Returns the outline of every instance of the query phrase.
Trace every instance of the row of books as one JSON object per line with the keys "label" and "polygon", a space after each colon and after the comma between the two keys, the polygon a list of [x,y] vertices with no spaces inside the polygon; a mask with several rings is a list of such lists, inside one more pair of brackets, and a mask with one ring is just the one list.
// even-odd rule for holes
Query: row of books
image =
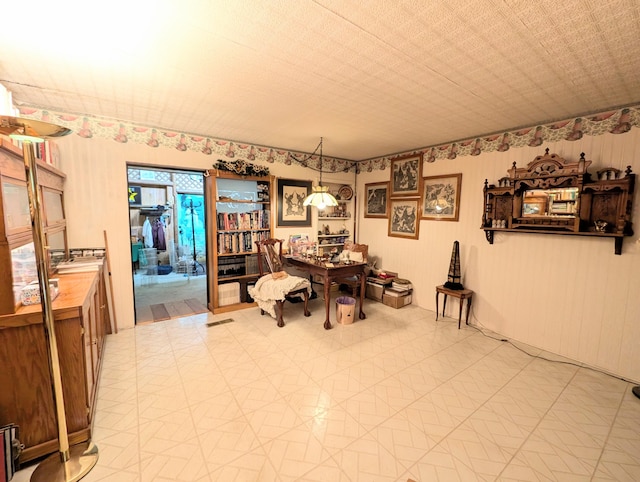
{"label": "row of books", "polygon": [[[59,164],[60,155],[58,146],[54,141],[46,140],[45,142],[32,143],[34,156],[38,160],[42,161],[57,168]],[[23,141],[12,139],[12,143],[21,148],[23,148]]]}
{"label": "row of books", "polygon": [[250,252],[257,252],[257,247],[255,244],[256,241],[261,241],[270,237],[269,231],[246,231],[248,232],[219,233],[217,238],[218,244],[218,254],[224,254]]}
{"label": "row of books", "polygon": [[242,257],[238,257],[220,258],[218,266],[218,277],[230,277],[248,275],[258,275],[259,273],[258,261],[259,257],[256,255],[249,255]]}
{"label": "row of books", "polygon": [[218,230],[230,230],[269,229],[270,217],[270,210],[256,210],[254,211],[237,213],[237,212],[218,213],[217,218],[217,226]]}

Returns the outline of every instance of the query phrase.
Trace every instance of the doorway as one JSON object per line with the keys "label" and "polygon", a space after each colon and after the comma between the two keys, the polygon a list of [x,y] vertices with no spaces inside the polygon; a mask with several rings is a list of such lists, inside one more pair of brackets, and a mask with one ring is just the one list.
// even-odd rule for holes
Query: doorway
{"label": "doorway", "polygon": [[205,196],[203,172],[132,165],[127,165],[131,252],[135,315],[135,324],[146,324],[206,312],[208,303],[207,284]]}

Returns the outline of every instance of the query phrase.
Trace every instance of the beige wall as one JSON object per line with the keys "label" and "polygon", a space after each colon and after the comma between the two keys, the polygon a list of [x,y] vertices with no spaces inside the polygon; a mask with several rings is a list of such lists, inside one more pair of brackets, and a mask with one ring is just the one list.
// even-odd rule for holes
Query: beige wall
{"label": "beige wall", "polygon": [[[460,241],[463,285],[475,291],[471,320],[506,336],[636,381],[640,380],[640,245],[637,235],[624,238],[623,255],[614,256],[614,242],[610,239],[532,234],[497,233],[493,245],[489,245],[481,228],[484,179],[492,183],[505,176],[513,161],[523,168],[546,148],[571,160],[578,160],[581,151],[592,161],[590,173],[608,166],[623,169],[630,164],[634,172],[640,173],[640,129],[633,129],[628,134],[589,136],[575,142],[563,141],[534,148],[528,147],[424,164],[424,176],[463,172],[459,222],[421,221],[419,241],[386,237],[387,219],[359,219],[359,239],[370,244],[369,252],[380,257],[382,268],[399,272],[400,276],[411,280],[415,288],[413,301],[428,310],[435,310],[435,286],[446,281],[454,240]],[[358,174],[358,190],[362,193],[365,183],[390,179],[388,171]],[[636,192],[633,221],[636,233],[640,233],[640,194]],[[457,300],[447,306],[448,315],[457,318]]]}
{"label": "beige wall", "polygon": [[[117,321],[120,330],[134,327],[133,290],[130,255],[129,212],[127,196],[127,163],[144,164],[201,170],[210,169],[217,158],[189,151],[183,152],[167,148],[153,148],[139,144],[123,144],[103,139],[86,139],[73,135],[58,140],[61,156],[61,169],[67,176],[65,184],[65,209],[68,225],[69,247],[104,247],[104,229],[108,237]],[[319,173],[296,165],[287,166],[281,163],[269,164],[271,174],[277,177],[318,181]],[[318,220],[314,219],[314,226],[310,228],[277,228],[274,232],[276,237],[287,239],[290,234],[301,233],[313,235]],[[323,182],[338,182],[354,184],[355,173],[323,173]]]}
{"label": "beige wall", "polygon": [[[614,255],[614,240],[580,237],[505,233],[496,235],[493,246],[488,244],[481,229],[483,183],[486,177],[491,183],[504,176],[514,160],[522,168],[548,146],[551,151],[575,161],[583,150],[592,161],[591,172],[607,166],[621,168],[632,165],[634,172],[640,172],[640,129],[621,135],[606,134],[573,142],[563,141],[534,148],[522,148],[424,164],[424,176],[463,172],[460,222],[421,221],[419,241],[387,237],[387,220],[358,218],[358,240],[369,244],[371,253],[380,259],[379,265],[411,280],[415,288],[413,302],[429,310],[435,310],[435,286],[446,281],[453,241],[460,241],[463,283],[475,292],[472,321],[508,337],[636,381],[640,381],[640,352],[637,348],[640,337],[640,243],[637,235],[625,238],[622,256]],[[131,270],[129,251],[126,162],[205,170],[216,160],[196,153],[95,139],[83,139],[74,135],[59,141],[62,160],[61,168],[67,175],[65,202],[68,221],[70,246],[103,246],[103,229],[108,231],[118,323],[121,329],[133,327],[134,321]],[[275,163],[270,165],[271,173],[279,177],[316,180],[319,174],[304,168]],[[389,170],[358,174],[356,191],[362,194],[365,183],[389,179]],[[324,182],[353,182],[353,174],[323,175]],[[314,233],[315,227],[304,229],[276,229],[275,236],[282,237],[299,232]],[[634,204],[634,224],[640,233],[640,208],[637,195]],[[457,316],[457,302],[450,302],[448,315]],[[362,196],[358,196],[359,212],[362,206]]]}

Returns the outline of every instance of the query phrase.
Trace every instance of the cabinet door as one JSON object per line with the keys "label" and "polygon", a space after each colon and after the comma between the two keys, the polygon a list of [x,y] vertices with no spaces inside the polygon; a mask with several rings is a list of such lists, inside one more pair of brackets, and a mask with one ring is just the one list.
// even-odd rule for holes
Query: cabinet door
{"label": "cabinet door", "polygon": [[64,222],[64,214],[62,192],[42,187],[44,212],[44,218],[45,226],[49,227]]}
{"label": "cabinet door", "polygon": [[4,177],[2,177],[2,197],[4,216],[5,233],[8,237],[31,229],[31,222],[28,193],[26,184],[23,182]]}

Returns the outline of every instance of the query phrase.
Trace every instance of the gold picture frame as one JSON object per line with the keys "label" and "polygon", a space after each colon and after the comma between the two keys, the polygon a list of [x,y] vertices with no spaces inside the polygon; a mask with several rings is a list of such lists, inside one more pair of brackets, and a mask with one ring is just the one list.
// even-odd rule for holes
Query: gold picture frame
{"label": "gold picture frame", "polygon": [[388,236],[393,237],[397,237],[409,239],[418,239],[419,235],[420,219],[420,198],[407,199],[401,198],[399,199],[390,199],[389,204]]}
{"label": "gold picture frame", "polygon": [[400,197],[413,197],[420,196],[422,176],[423,154],[421,153],[391,159],[391,176],[389,184],[390,189],[389,198]]}
{"label": "gold picture frame", "polygon": [[429,220],[452,221],[458,222],[459,216],[459,210],[461,187],[462,173],[450,174],[426,177],[423,178],[423,193],[421,199],[422,212],[421,219]]}

